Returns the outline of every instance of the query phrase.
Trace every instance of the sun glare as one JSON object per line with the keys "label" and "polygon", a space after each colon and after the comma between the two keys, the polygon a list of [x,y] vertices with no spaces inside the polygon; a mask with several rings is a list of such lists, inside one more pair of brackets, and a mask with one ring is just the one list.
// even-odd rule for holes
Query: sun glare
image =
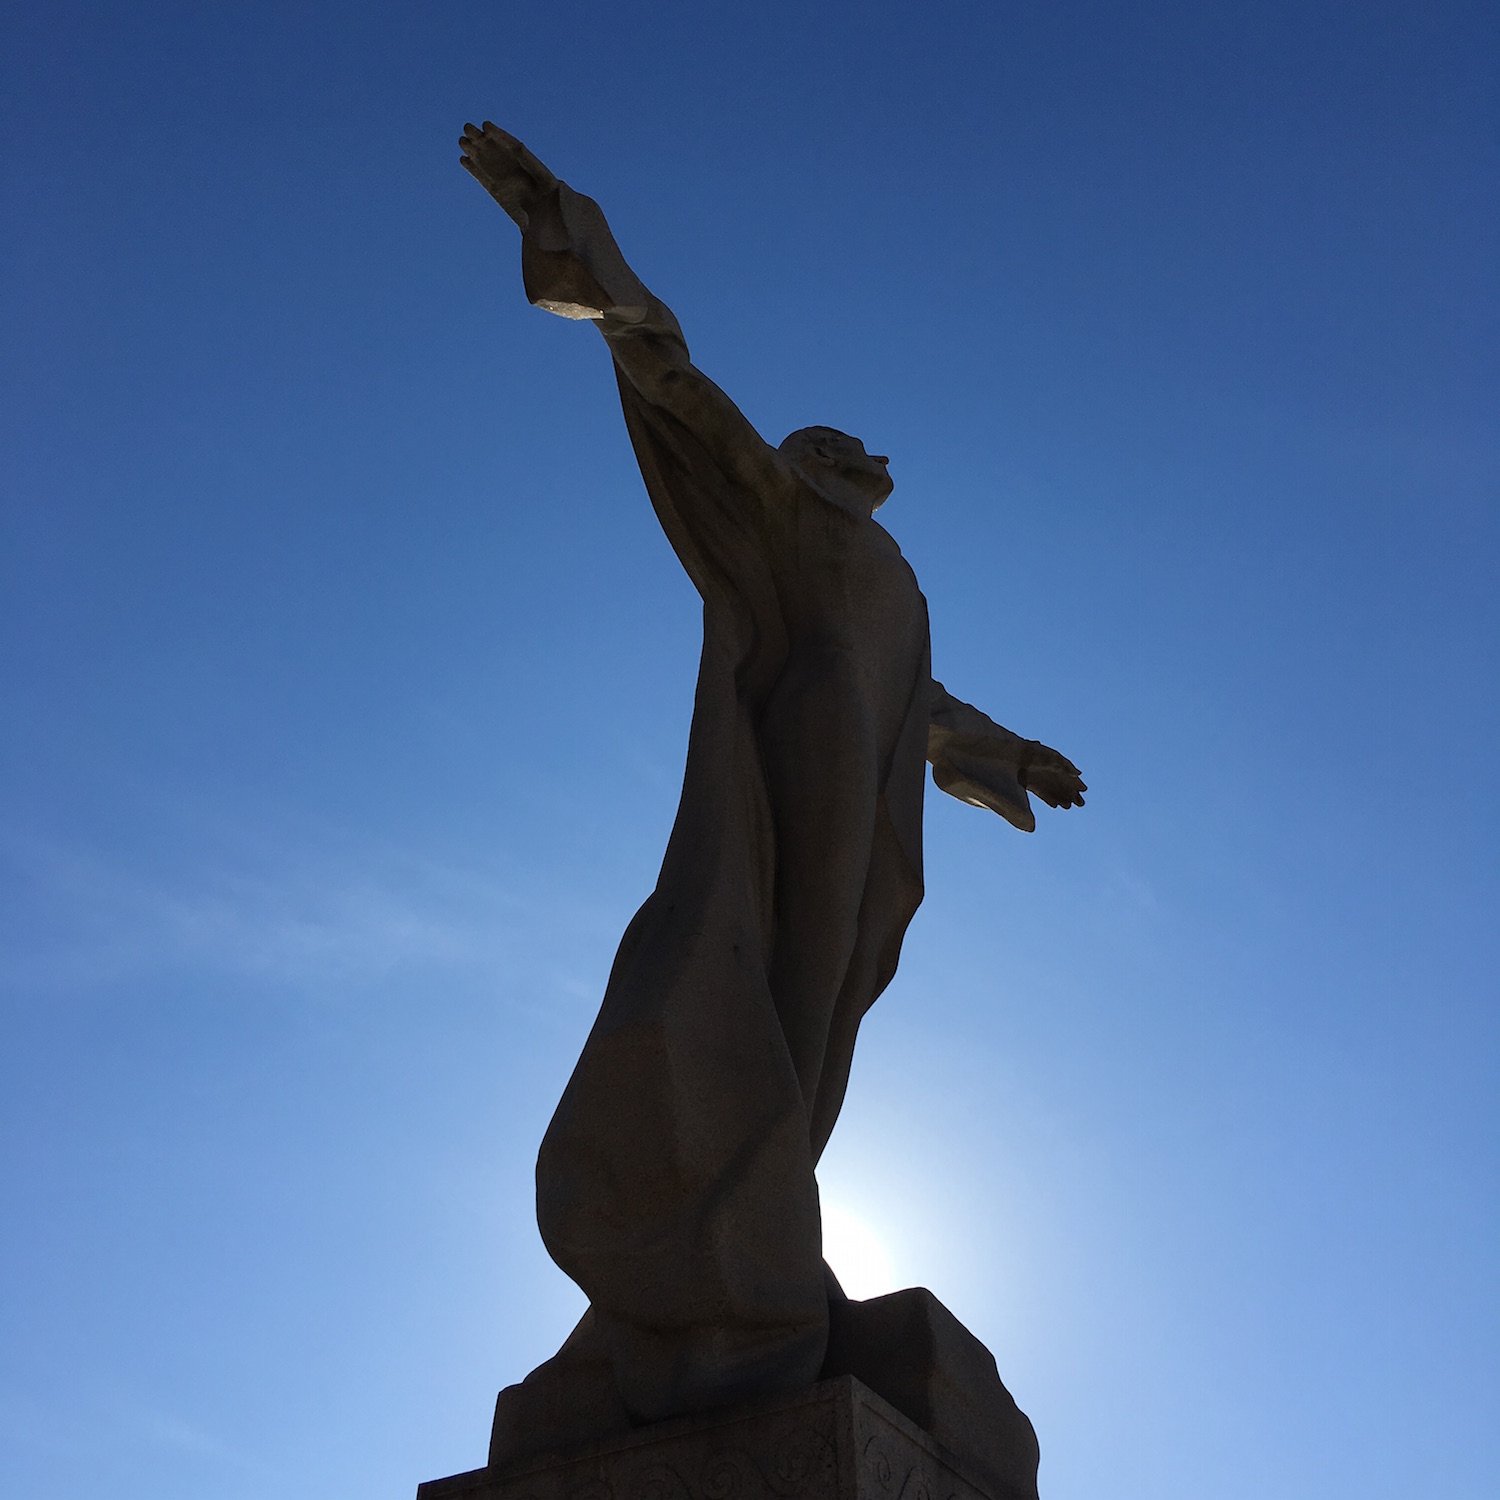
{"label": "sun glare", "polygon": [[858,1300],[879,1296],[897,1289],[894,1270],[889,1252],[878,1234],[860,1218],[837,1205],[825,1203],[822,1209],[824,1257],[848,1295]]}

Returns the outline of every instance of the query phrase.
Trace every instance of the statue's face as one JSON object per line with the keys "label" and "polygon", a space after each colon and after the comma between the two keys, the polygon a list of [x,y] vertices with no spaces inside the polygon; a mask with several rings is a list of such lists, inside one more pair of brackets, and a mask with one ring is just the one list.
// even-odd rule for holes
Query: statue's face
{"label": "statue's face", "polygon": [[780,450],[814,488],[842,507],[872,515],[892,492],[893,486],[887,467],[889,460],[885,455],[869,455],[860,439],[830,428],[817,427],[802,429],[790,435],[781,445]]}

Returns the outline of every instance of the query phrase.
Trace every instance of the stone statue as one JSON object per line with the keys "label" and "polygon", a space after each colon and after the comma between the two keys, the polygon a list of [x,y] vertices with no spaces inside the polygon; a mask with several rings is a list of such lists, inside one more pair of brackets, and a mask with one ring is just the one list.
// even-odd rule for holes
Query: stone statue
{"label": "stone statue", "polygon": [[567,1448],[642,1424],[808,1387],[827,1374],[854,1374],[951,1445],[975,1447],[997,1497],[1034,1495],[1035,1441],[981,1346],[925,1291],[853,1304],[823,1264],[815,1166],[841,1109],[859,1022],[894,974],[904,933],[921,900],[924,759],[941,789],[1032,831],[1031,792],[1053,807],[1082,805],[1085,785],[1064,755],[1007,731],[932,679],[926,602],[896,543],[872,517],[893,489],[885,458],[830,427],[802,428],[774,449],[691,360],[677,320],[628,267],[598,206],[560,181],[515,138],[489,124],[464,127],[462,163],[520,227],[523,285],[532,304],[600,329],[613,360],[626,422],[658,521],[703,600],[704,636],[682,797],[656,888],[625,931],[597,1020],[544,1139],[537,1167],[538,1222],[549,1253],[590,1298],[591,1308],[557,1356],[499,1398],[491,1465]]}

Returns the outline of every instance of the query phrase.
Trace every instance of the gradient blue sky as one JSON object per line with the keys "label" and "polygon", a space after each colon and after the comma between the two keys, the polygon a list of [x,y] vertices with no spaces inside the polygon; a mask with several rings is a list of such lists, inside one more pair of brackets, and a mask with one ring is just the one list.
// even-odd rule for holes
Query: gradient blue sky
{"label": "gradient blue sky", "polygon": [[0,868],[4,1043],[0,1051],[0,1491],[121,1500],[409,1497],[417,1481],[482,1462],[493,1394],[556,1348],[581,1304],[537,1241],[529,1193],[535,1147],[595,1010],[619,932],[652,883],[676,802],[699,638],[695,600],[649,513],[598,337],[525,305],[513,228],[456,165],[461,122],[491,116],[608,209],[628,256],[681,317],[697,358],[767,435],[829,422],[891,454],[897,492],[883,514],[931,599],[936,673],[957,693],[1074,756],[1092,787],[1082,813],[1044,815],[1033,838],[942,797],[928,799],[928,891],[898,979],[867,1023],[847,1108],[821,1174],[825,1199],[882,1237],[899,1284],[928,1284],[986,1340],[1041,1436],[1045,1500],[1486,1500],[1500,1489],[1497,1275],[1497,314],[1500,28],[1493,3],[554,4],[11,5],[1,25]]}

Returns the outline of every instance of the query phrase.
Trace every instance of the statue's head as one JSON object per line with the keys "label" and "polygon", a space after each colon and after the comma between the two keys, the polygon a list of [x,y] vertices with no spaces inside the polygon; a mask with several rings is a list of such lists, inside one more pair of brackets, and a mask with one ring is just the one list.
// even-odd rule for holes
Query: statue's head
{"label": "statue's head", "polygon": [[816,426],[796,430],[782,441],[779,451],[811,488],[839,507],[866,516],[872,515],[892,492],[893,484],[887,471],[888,457],[868,454],[861,440],[832,428]]}

